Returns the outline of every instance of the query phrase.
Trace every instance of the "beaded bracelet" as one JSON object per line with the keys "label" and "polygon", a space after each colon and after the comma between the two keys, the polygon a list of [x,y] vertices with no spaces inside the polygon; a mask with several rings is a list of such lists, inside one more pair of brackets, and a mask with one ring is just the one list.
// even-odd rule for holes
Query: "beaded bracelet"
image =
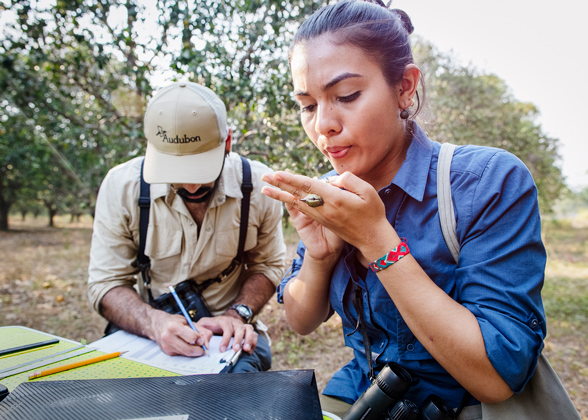
{"label": "beaded bracelet", "polygon": [[369,268],[375,273],[377,273],[382,270],[390,266],[402,258],[410,253],[409,249],[406,242],[406,238],[403,237],[400,244],[388,253],[382,257],[369,264]]}

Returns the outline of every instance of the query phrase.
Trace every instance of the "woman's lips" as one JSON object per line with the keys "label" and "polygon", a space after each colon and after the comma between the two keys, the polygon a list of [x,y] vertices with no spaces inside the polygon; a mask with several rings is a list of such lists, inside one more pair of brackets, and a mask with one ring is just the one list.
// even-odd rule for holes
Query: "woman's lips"
{"label": "woman's lips", "polygon": [[332,147],[326,148],[326,150],[329,155],[329,157],[331,157],[335,159],[339,159],[345,157],[348,153],[351,148],[351,146],[346,146],[348,147]]}

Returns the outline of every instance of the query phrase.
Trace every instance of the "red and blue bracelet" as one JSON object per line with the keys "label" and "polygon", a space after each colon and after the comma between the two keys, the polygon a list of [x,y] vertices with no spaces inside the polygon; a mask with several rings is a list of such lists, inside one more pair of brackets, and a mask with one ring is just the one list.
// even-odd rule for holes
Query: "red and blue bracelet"
{"label": "red and blue bracelet", "polygon": [[369,264],[369,268],[375,273],[377,273],[382,270],[390,266],[402,258],[410,253],[409,249],[406,242],[406,238],[403,237],[400,244],[388,253],[382,257]]}

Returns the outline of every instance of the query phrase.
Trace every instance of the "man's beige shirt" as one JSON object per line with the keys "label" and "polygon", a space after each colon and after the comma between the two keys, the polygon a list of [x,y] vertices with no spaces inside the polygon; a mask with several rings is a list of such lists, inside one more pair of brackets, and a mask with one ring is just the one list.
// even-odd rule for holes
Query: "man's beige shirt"
{"label": "man's beige shirt", "polygon": [[[191,278],[199,283],[216,276],[228,267],[237,253],[240,222],[242,163],[239,155],[232,153],[227,157],[218,186],[210,202],[200,231],[181,198],[175,194],[168,184],[153,184],[150,188],[151,206],[145,253],[151,260],[152,291],[155,298],[168,291],[167,287]],[[149,301],[136,264],[139,241],[139,221],[140,169],[143,158],[139,157],[111,169],[102,183],[97,201],[90,257],[88,295],[95,310],[99,311],[100,302],[108,291],[119,286],[136,287],[144,301]],[[276,287],[284,273],[286,252],[281,225],[282,209],[280,203],[260,193],[262,186],[261,175],[272,171],[260,162],[250,161],[253,187],[251,199],[244,263],[220,283],[209,286],[203,294],[214,316],[224,312],[236,298],[244,281],[254,273],[264,274]]]}

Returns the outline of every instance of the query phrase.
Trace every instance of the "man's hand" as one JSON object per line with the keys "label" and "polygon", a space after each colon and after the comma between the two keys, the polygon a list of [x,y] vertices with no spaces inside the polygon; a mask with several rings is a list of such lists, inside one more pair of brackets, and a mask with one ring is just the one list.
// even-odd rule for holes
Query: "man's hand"
{"label": "man's hand", "polygon": [[202,356],[204,352],[202,345],[208,346],[212,333],[209,329],[203,328],[198,328],[198,333],[194,332],[188,324],[185,318],[180,315],[171,315],[163,311],[158,310],[154,310],[151,315],[151,320],[152,324],[151,328],[152,334],[151,338],[155,340],[163,352],[171,356],[182,355],[180,356],[197,357]]}
{"label": "man's hand", "polygon": [[231,337],[234,337],[233,347],[234,352],[239,350],[243,341],[243,351],[252,354],[257,344],[258,335],[254,330],[253,326],[249,324],[245,324],[241,319],[226,315],[216,316],[217,317],[202,318],[195,324],[199,332],[203,331],[207,331],[211,334],[222,334],[222,338],[219,351],[224,352],[229,344]]}
{"label": "man's hand", "polygon": [[[258,336],[252,325],[245,324],[234,310],[229,311],[224,315],[207,318],[203,318],[196,323],[197,333],[192,330],[183,316],[179,315],[172,315],[154,308],[142,301],[139,295],[132,289],[124,287],[117,287],[109,291],[101,301],[101,311],[102,315],[126,331],[154,340],[167,355],[181,355],[191,357],[198,357],[204,354],[202,344],[208,345],[213,334],[222,334],[220,350],[224,352],[229,344],[231,337],[234,337],[233,350],[238,351],[243,344],[243,351],[252,354],[256,347]],[[260,274],[255,274],[248,278],[242,288],[242,295],[250,298],[244,300],[254,311],[258,311],[267,301],[274,292],[273,286],[267,278]]]}

